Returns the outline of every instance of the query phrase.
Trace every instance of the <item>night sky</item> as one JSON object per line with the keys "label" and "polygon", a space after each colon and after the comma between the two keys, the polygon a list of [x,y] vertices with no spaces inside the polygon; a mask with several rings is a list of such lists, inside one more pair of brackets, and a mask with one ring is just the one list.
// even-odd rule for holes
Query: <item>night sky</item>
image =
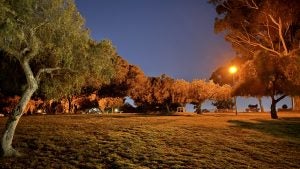
{"label": "night sky", "polygon": [[166,74],[174,78],[190,80],[197,78],[209,78],[213,70],[226,62],[235,55],[231,48],[229,43],[225,42],[224,38],[219,34],[214,34],[214,19],[216,16],[214,7],[205,0],[76,0],[77,7],[82,15],[86,20],[86,24],[95,40],[108,39],[112,40],[118,51],[118,53],[130,63],[140,66],[147,76],[158,76],[162,74]]}

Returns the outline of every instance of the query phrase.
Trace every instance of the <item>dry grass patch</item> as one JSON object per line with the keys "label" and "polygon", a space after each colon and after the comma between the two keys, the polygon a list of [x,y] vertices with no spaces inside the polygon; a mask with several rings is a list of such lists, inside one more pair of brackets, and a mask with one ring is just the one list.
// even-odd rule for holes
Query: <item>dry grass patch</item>
{"label": "dry grass patch", "polygon": [[[83,115],[33,116],[23,117],[18,127],[14,142],[15,147],[26,155],[17,159],[0,159],[0,168],[300,168],[300,113],[280,113],[280,120],[270,120],[269,114],[256,113],[235,115],[222,113],[215,114],[211,113],[203,115],[184,115],[171,116],[139,115],[127,114],[107,116],[91,115]],[[0,126],[4,128],[4,118],[0,118]]]}

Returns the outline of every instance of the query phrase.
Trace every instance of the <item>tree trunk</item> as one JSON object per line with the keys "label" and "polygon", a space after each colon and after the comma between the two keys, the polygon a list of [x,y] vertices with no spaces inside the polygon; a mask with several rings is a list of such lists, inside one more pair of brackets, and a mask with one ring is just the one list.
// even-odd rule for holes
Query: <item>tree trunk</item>
{"label": "tree trunk", "polygon": [[171,113],[170,112],[169,104],[166,104],[166,107],[167,113]]}
{"label": "tree trunk", "polygon": [[237,108],[237,98],[238,97],[234,96],[234,101],[235,111],[235,115],[238,115]]}
{"label": "tree trunk", "polygon": [[278,119],[278,117],[276,109],[276,103],[277,103],[275,99],[272,98],[271,107],[271,118],[274,119]]}
{"label": "tree trunk", "polygon": [[293,112],[294,110],[294,98],[295,97],[291,96],[291,108]]}
{"label": "tree trunk", "polygon": [[22,67],[26,77],[27,81],[27,87],[20,100],[13,112],[9,117],[7,121],[3,135],[1,141],[1,156],[7,157],[12,156],[16,156],[20,155],[12,146],[12,141],[14,136],[15,130],[20,118],[23,114],[26,107],[31,97],[36,90],[37,90],[38,86],[37,82],[33,74],[29,65],[29,61],[27,60],[23,60],[25,61],[20,61],[20,63]]}
{"label": "tree trunk", "polygon": [[276,108],[276,104],[281,100],[287,96],[285,95],[283,95],[277,99],[275,99],[275,96],[271,96],[272,101],[271,104],[271,118],[274,119],[278,119],[277,111]]}
{"label": "tree trunk", "polygon": [[198,104],[196,112],[198,113],[196,114],[202,114],[202,102]]}
{"label": "tree trunk", "polygon": [[67,98],[68,102],[68,113],[72,113],[73,114],[74,113],[74,109],[72,105],[71,106],[72,101],[72,97],[68,96]]}
{"label": "tree trunk", "polygon": [[261,112],[264,112],[264,108],[262,104],[262,97],[258,97],[258,100]]}

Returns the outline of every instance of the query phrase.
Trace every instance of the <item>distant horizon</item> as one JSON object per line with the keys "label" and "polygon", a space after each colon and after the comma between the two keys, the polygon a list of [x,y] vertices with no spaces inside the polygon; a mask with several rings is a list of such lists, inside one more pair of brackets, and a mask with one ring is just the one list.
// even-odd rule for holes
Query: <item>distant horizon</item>
{"label": "distant horizon", "polygon": [[[238,112],[245,112],[245,110],[248,106],[250,104],[258,104],[259,109],[260,108],[259,106],[258,99],[254,97],[246,97],[238,96],[237,99],[237,108]],[[262,97],[262,104],[264,108],[264,111],[269,112],[270,110],[271,103],[271,99],[269,96],[266,96]],[[291,108],[292,104],[291,103],[291,98],[292,97],[288,96],[282,100],[276,105],[276,109],[280,108],[285,104],[289,107],[287,108]],[[211,103],[213,102],[209,100],[206,100],[202,105],[202,110],[204,109],[211,110],[209,111],[216,109]],[[193,105],[188,103],[185,107],[186,107],[187,112],[194,112],[195,110],[193,107]],[[132,105],[134,105],[134,101],[131,99],[127,97],[125,102],[126,102]]]}

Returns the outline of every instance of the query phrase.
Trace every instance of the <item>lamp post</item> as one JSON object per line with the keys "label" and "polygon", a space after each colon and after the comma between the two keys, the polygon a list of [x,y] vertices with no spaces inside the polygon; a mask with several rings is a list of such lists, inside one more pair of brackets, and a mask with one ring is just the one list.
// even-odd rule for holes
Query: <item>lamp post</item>
{"label": "lamp post", "polygon": [[[235,83],[234,79],[235,80],[234,78],[236,73],[237,73],[237,69],[238,70],[236,66],[231,66],[229,69],[229,73],[232,74],[232,86],[234,86],[234,81]],[[236,96],[234,96],[235,111],[235,112],[237,116],[237,109]]]}

